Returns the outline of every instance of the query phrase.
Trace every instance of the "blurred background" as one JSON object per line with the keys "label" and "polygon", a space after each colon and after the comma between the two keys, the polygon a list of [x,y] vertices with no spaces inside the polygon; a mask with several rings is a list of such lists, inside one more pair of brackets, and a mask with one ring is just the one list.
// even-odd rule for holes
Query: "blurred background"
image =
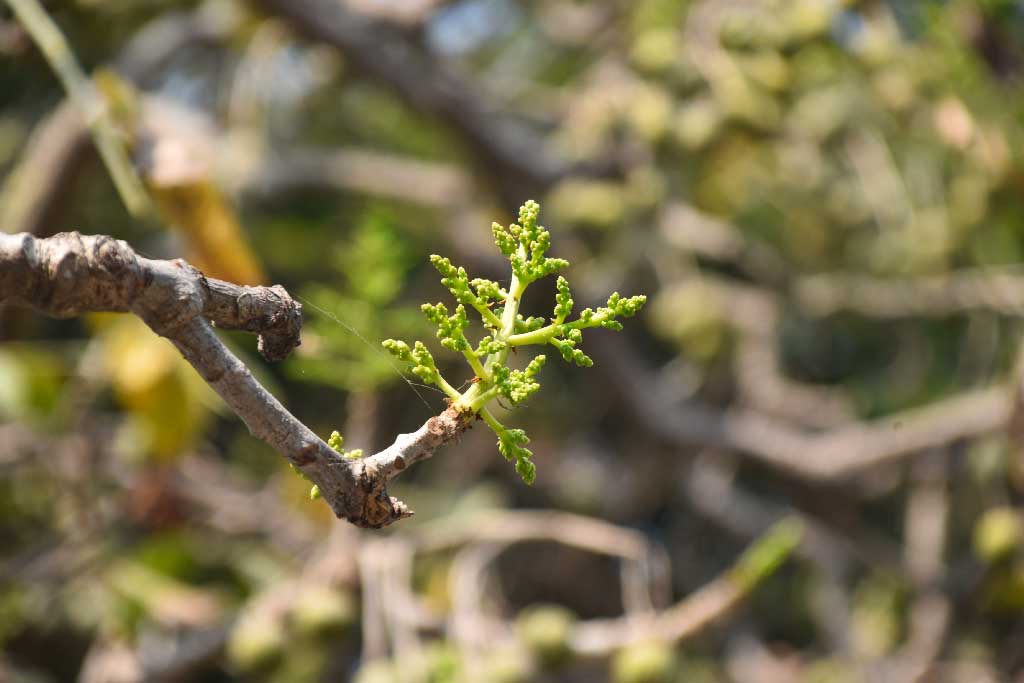
{"label": "blurred background", "polygon": [[[444,408],[443,396],[408,377],[379,348],[384,337],[435,341],[418,305],[448,299],[426,257],[439,252],[479,277],[508,278],[488,226],[511,221],[523,200],[537,199],[580,306],[600,306],[610,291],[648,294],[648,307],[619,334],[593,330],[584,343],[592,370],[549,361],[540,394],[503,421],[532,435],[538,482],[524,486],[483,428],[403,475],[392,488],[418,515],[385,531],[360,532],[332,516],[277,454],[252,436],[169,345],[127,314],[54,320],[7,306],[0,313],[0,680],[42,682],[227,681],[613,681],[617,683],[788,681],[1024,681],[1024,407],[1019,403],[1024,292],[1024,3],[1017,0],[548,0],[145,0],[74,0],[43,3],[109,106],[104,122],[130,152],[155,209],[138,217],[127,212],[76,108],[8,5],[0,5],[0,230],[45,236],[67,230],[113,235],[150,258],[185,258],[211,276],[241,283],[281,283],[304,304],[303,345],[282,364],[263,363],[250,336],[228,333],[224,339],[293,413],[324,437],[339,428],[348,446],[374,452]],[[532,286],[524,310],[550,311],[554,282]],[[434,345],[454,384],[471,376]]]}

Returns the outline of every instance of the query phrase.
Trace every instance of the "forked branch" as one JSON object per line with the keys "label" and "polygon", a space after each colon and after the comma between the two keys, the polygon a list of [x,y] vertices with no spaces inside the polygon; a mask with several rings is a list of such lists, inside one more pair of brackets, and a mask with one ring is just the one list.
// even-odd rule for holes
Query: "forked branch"
{"label": "forked branch", "polygon": [[125,242],[105,236],[85,236],[73,231],[41,240],[26,234],[0,234],[0,304],[26,305],[50,316],[65,318],[98,311],[135,313],[155,332],[169,340],[255,435],[280,453],[315,484],[336,515],[360,527],[379,528],[412,514],[404,503],[387,495],[386,483],[412,463],[429,457],[440,447],[454,441],[468,426],[468,419],[452,408],[430,419],[414,433],[399,435],[393,445],[367,458],[344,459],[285,408],[220,340],[213,328],[241,330],[259,335],[259,352],[269,360],[282,360],[300,343],[301,307],[283,287],[244,287],[206,277],[183,260],[153,260],[138,256]]}

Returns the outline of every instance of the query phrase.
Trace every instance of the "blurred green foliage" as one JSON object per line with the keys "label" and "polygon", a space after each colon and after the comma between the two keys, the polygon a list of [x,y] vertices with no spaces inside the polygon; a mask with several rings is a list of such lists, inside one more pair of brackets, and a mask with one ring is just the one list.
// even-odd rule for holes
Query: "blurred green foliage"
{"label": "blurred green foliage", "polygon": [[[728,482],[707,489],[726,512],[702,509],[685,485],[708,464],[672,438],[691,403],[708,407],[706,430],[749,410],[815,433],[990,386],[1019,371],[1020,306],[1012,302],[1024,252],[1024,5],[1018,0],[695,0],[579,1],[441,0],[410,21],[388,17],[401,3],[348,2],[387,28],[375,54],[381,62],[419,50],[471,85],[482,111],[445,112],[400,95],[344,52],[303,40],[253,2],[71,0],[45,3],[88,72],[161,50],[150,23],[190,16],[211,32],[166,53],[135,84],[144,97],[188,108],[208,124],[195,152],[154,156],[154,167],[201,168],[187,183],[165,186],[167,225],[129,220],[102,168],[88,151],[63,176],[42,165],[39,183],[59,183],[38,235],[73,229],[125,238],[144,256],[228,263],[241,252],[254,255],[241,271],[286,285],[304,304],[303,346],[280,367],[261,365],[247,336],[227,339],[296,416],[326,434],[334,426],[369,453],[445,406],[438,392],[410,385],[379,344],[385,338],[427,338],[420,302],[446,296],[427,260],[436,251],[500,289],[511,284],[483,226],[510,223],[517,203],[536,195],[559,237],[553,256],[573,261],[573,287],[537,284],[524,306],[599,307],[610,290],[646,292],[652,302],[614,347],[598,329],[584,343],[565,335],[559,351],[596,368],[586,374],[545,367],[550,397],[520,412],[546,473],[528,490],[493,457],[493,440],[472,429],[458,447],[402,476],[421,516],[461,515],[478,506],[586,509],[664,541],[673,567],[669,591],[678,600],[725,571],[751,599],[719,627],[680,644],[643,642],[594,663],[572,661],[566,643],[580,623],[578,605],[474,605],[506,617],[513,642],[471,663],[442,631],[455,606],[451,556],[417,566],[412,589],[432,626],[417,657],[359,653],[380,624],[359,622],[384,590],[350,565],[311,579],[304,571],[334,520],[305,500],[305,487],[224,408],[172,347],[128,315],[53,322],[20,310],[0,309],[0,667],[37,681],[75,680],[91,651],[160,643],[173,653],[187,633],[213,631],[222,638],[200,680],[541,681],[562,675],[597,681],[734,681],[766,661],[802,681],[858,681],[910,658],[920,605],[937,598],[950,610],[929,671],[945,681],[1007,680],[1024,670],[1019,648],[1024,599],[1024,462],[1013,433],[972,437],[838,486],[803,481],[715,450]],[[64,94],[5,6],[0,9],[0,229],[8,230],[23,191],[12,180],[38,160],[38,138]],[[533,162],[530,134],[469,135],[479,113],[485,127],[513,119],[573,171],[522,180],[478,148],[501,141]],[[924,516],[940,525],[938,557],[923,561],[910,509],[929,494],[946,501]],[[541,554],[536,563],[602,601],[612,589],[580,568]],[[786,524],[742,554],[774,510],[795,510],[810,521],[803,536]],[[637,394],[668,408],[661,430],[645,424]],[[430,312],[448,346],[461,346],[448,310]],[[965,275],[983,281],[962,306],[949,283]],[[298,579],[310,581],[270,610],[262,600]],[[353,566],[364,536],[341,544]]]}
{"label": "blurred green foliage", "polygon": [[398,298],[412,268],[410,246],[403,240],[386,214],[371,212],[362,217],[349,240],[334,247],[328,260],[332,268],[331,284],[308,285],[300,291],[300,297],[307,302],[309,323],[304,327],[303,348],[286,366],[290,376],[296,379],[321,383],[349,392],[370,392],[402,379],[401,369],[379,346],[379,340],[391,334],[412,335],[421,334],[426,328],[418,311],[410,305],[402,305]]}

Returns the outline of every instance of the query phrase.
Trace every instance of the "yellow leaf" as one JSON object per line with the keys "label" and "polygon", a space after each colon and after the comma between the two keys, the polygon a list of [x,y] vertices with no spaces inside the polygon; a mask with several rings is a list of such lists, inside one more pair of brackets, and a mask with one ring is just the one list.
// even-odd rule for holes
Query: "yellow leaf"
{"label": "yellow leaf", "polygon": [[187,258],[194,265],[209,276],[241,284],[260,284],[266,280],[263,272],[226,197],[213,183],[206,179],[200,178],[193,181],[170,185],[156,185],[150,182],[150,189],[160,214],[164,221],[182,232],[186,238],[189,251]]}

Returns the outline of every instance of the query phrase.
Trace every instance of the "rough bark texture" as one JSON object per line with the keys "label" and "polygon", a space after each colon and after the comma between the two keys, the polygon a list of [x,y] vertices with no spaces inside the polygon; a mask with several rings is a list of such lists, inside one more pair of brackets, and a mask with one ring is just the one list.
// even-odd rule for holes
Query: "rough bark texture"
{"label": "rough bark texture", "polygon": [[204,277],[200,272],[182,260],[164,261],[141,258],[124,242],[105,236],[83,236],[74,231],[39,240],[27,234],[0,234],[0,303],[22,304],[52,316],[66,318],[94,311],[132,312],[158,334],[167,338],[245,423],[252,434],[271,445],[320,488],[321,493],[336,515],[361,527],[379,528],[412,514],[402,502],[387,495],[386,483],[411,464],[431,456],[437,448],[453,441],[468,427],[469,419],[451,408],[430,419],[414,433],[400,435],[392,446],[359,461],[344,459],[279,403],[219,339],[211,325],[226,329],[242,330],[259,335],[259,352],[269,360],[282,360],[300,343],[301,307],[282,287],[245,287]]}

